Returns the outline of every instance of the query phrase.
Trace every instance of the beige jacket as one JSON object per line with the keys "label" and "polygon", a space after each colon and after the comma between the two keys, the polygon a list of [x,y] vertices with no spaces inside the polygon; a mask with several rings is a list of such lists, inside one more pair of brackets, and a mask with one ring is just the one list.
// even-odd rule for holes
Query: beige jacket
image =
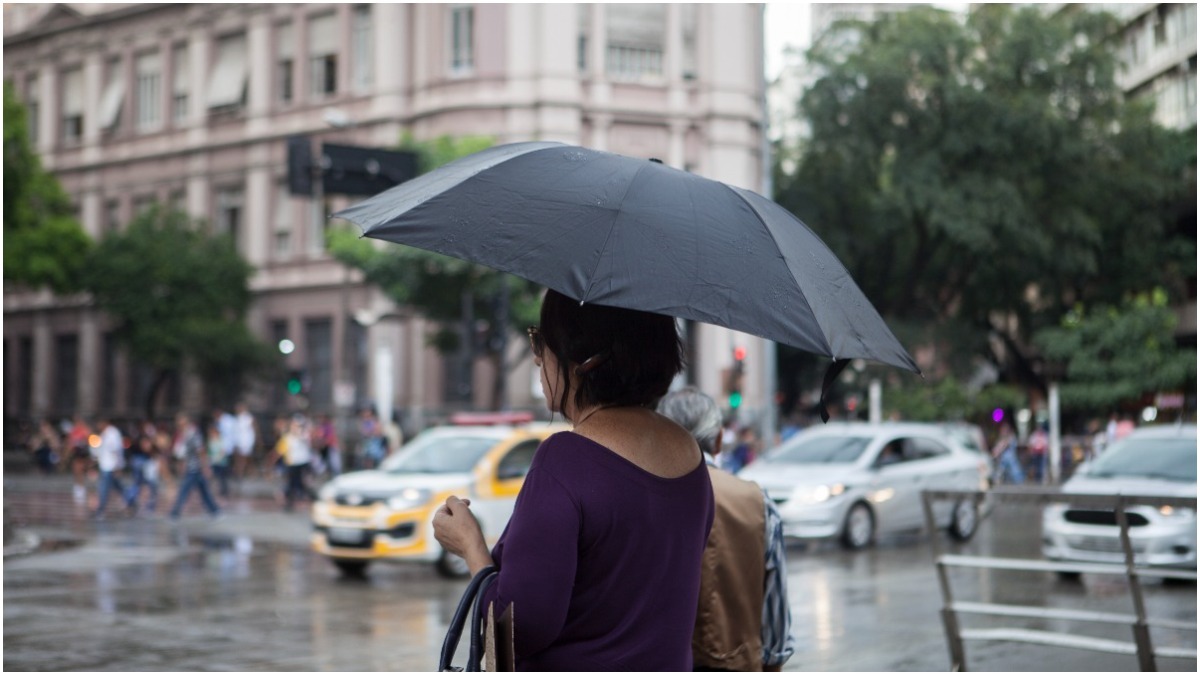
{"label": "beige jacket", "polygon": [[737,478],[725,471],[710,467],[715,506],[714,520],[702,561],[700,596],[692,646],[695,666],[737,671],[763,671],[761,628],[765,574],[765,515],[762,492],[756,484]]}

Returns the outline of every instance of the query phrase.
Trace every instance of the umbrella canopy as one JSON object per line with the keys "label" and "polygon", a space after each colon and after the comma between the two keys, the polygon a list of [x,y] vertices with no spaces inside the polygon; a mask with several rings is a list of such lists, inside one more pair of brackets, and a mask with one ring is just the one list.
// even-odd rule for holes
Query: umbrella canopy
{"label": "umbrella canopy", "polygon": [[425,249],[511,273],[556,290],[579,301],[641,310],[720,325],[833,358],[836,364],[860,358],[919,372],[911,358],[832,252],[807,225],[780,206],[759,194],[646,160],[552,142],[524,142],[493,147],[455,161],[333,215],[359,224],[366,236]]}

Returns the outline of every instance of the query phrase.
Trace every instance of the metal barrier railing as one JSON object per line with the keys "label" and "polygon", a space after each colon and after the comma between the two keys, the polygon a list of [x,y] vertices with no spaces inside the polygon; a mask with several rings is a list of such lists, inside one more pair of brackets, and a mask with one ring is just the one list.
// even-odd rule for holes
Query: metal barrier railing
{"label": "metal barrier railing", "polygon": [[[1154,648],[1150,637],[1150,627],[1196,632],[1197,622],[1147,618],[1140,578],[1198,579],[1195,571],[1153,568],[1138,564],[1130,537],[1126,508],[1131,505],[1196,509],[1196,497],[1175,497],[1062,493],[1056,488],[1027,488],[1001,487],[988,491],[925,490],[922,494],[927,531],[936,532],[933,502],[969,500],[979,506],[986,501],[993,507],[1001,502],[1018,502],[1043,506],[1058,504],[1113,511],[1120,530],[1120,539],[1124,554],[1124,564],[1072,562],[944,554],[938,537],[931,537],[932,549],[943,599],[942,617],[953,671],[967,671],[964,641],[1004,641],[1080,649],[1136,656],[1142,671],[1157,671],[1155,657],[1197,658],[1196,649]],[[1135,614],[1127,614],[1006,604],[955,601],[947,572],[948,568],[974,568],[1039,572],[1085,573],[1123,575],[1127,578]],[[959,614],[968,614],[1130,625],[1133,635],[1132,643],[1073,634],[1024,628],[961,629]]]}

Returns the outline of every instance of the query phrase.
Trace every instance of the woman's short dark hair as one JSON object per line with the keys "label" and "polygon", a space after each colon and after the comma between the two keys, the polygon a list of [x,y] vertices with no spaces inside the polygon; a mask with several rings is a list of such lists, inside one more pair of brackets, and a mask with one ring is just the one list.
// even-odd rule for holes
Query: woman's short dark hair
{"label": "woman's short dark hair", "polygon": [[576,384],[575,404],[577,409],[595,405],[654,407],[667,392],[673,379],[683,368],[683,349],[674,318],[636,310],[582,303],[549,289],[542,303],[540,332],[547,348],[555,354],[564,391],[548,393],[560,396],[560,409],[565,412],[568,392],[572,383]]}

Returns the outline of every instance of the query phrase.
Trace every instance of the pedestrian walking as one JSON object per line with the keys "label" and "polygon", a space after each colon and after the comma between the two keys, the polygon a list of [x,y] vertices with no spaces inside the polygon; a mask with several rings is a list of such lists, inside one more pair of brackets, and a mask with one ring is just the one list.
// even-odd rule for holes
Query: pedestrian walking
{"label": "pedestrian walking", "polygon": [[65,441],[66,449],[70,457],[70,464],[74,480],[73,487],[73,498],[76,503],[83,504],[86,500],[86,489],[87,473],[93,461],[90,444],[92,432],[81,414],[75,414]]}
{"label": "pedestrian walking", "polygon": [[152,512],[156,510],[159,488],[159,468],[154,436],[147,433],[142,433],[134,445],[130,463],[130,474],[131,484],[126,495],[126,501],[131,511],[136,512],[139,508],[140,495],[143,489],[148,489],[150,494],[146,507],[147,511]]}
{"label": "pedestrian walking", "polygon": [[658,404],[658,412],[681,426],[695,437],[708,465],[715,503],[715,516],[702,559],[699,603],[692,640],[693,668],[699,670],[748,671],[778,671],[795,652],[795,639],[791,632],[791,618],[786,585],[786,567],[782,521],[774,504],[757,484],[737,478],[718,468],[716,459],[722,451],[721,411],[713,399],[693,386],[666,395]]}
{"label": "pedestrian walking", "polygon": [[342,472],[342,464],[340,442],[334,425],[328,414],[323,414],[318,417],[318,421],[314,428],[314,447],[318,448],[324,464],[328,469],[330,477],[335,477]]}
{"label": "pedestrian walking", "polygon": [[34,458],[35,464],[42,473],[48,475],[53,473],[59,461],[62,441],[50,420],[41,420],[29,441],[29,446]]}
{"label": "pedestrian walking", "polygon": [[992,449],[993,456],[996,460],[996,474],[994,478],[994,483],[999,484],[1005,482],[1016,485],[1024,483],[1024,474],[1018,456],[1018,445],[1015,433],[1010,424],[1006,422],[1000,426],[1000,436]]}
{"label": "pedestrian walking", "polygon": [[206,474],[205,443],[198,430],[186,414],[180,413],[176,420],[176,433],[174,445],[174,454],[184,465],[178,493],[174,506],[169,514],[172,519],[178,519],[191,489],[195,489],[200,493],[204,506],[214,518],[221,512],[210,491]]}
{"label": "pedestrian walking", "polygon": [[[97,423],[100,430],[99,444],[92,450],[100,472],[98,489],[99,495],[97,508],[93,513],[94,519],[103,519],[110,492],[115,488],[118,495],[126,496],[126,490],[117,473],[124,465],[124,439],[118,428],[105,418],[101,418]],[[131,505],[127,501],[127,507]]]}
{"label": "pedestrian walking", "polygon": [[243,480],[252,462],[257,436],[255,419],[244,402],[239,402],[235,408],[236,416],[236,448],[234,458],[234,471],[238,480]]}
{"label": "pedestrian walking", "polygon": [[208,427],[206,442],[206,450],[208,454],[208,461],[212,471],[213,477],[217,484],[219,493],[222,498],[229,498],[229,479],[230,461],[228,440],[215,423]]}
{"label": "pedestrian walking", "polygon": [[1044,425],[1038,425],[1030,436],[1027,443],[1030,459],[1030,465],[1034,484],[1040,484],[1044,482],[1046,471],[1046,461],[1049,444],[1049,435]]}
{"label": "pedestrian walking", "polygon": [[284,459],[286,466],[287,481],[285,491],[285,511],[292,512],[295,501],[299,498],[306,498],[312,501],[317,497],[306,481],[312,460],[310,433],[306,418],[297,414],[291,421],[286,438],[286,448]]}
{"label": "pedestrian walking", "polygon": [[236,416],[224,409],[219,408],[214,411],[213,421],[219,433],[220,450],[216,457],[210,456],[212,471],[218,483],[221,497],[228,498],[229,494],[229,479],[233,461],[239,445],[239,423]]}
{"label": "pedestrian walking", "polygon": [[362,467],[368,469],[375,468],[381,462],[385,455],[385,439],[382,426],[376,417],[373,409],[367,407],[361,410],[359,428],[361,441],[359,454]]}

